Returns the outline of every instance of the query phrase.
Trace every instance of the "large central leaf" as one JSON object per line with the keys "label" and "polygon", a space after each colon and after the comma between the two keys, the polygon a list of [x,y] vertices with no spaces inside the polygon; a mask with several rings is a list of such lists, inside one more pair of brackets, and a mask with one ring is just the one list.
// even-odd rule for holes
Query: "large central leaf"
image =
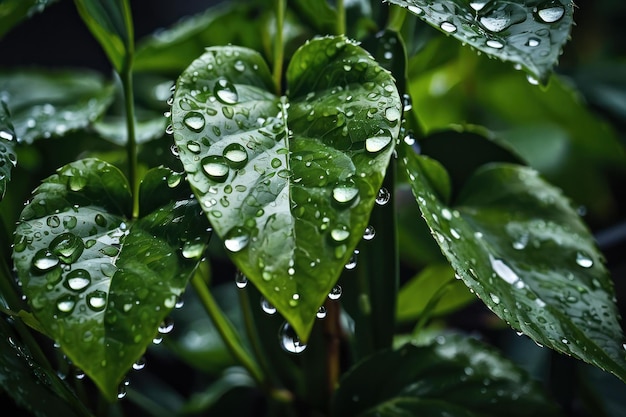
{"label": "large central leaf", "polygon": [[333,286],[365,229],[400,127],[401,102],[391,75],[377,64],[366,51],[341,36],[312,40],[294,54],[287,71],[288,94],[281,97],[273,93],[272,78],[266,64],[257,52],[239,47],[211,47],[183,73],[177,83],[172,114],[174,137],[189,180],[209,219],[236,264],[294,327],[301,338],[306,339],[314,321],[316,312]]}

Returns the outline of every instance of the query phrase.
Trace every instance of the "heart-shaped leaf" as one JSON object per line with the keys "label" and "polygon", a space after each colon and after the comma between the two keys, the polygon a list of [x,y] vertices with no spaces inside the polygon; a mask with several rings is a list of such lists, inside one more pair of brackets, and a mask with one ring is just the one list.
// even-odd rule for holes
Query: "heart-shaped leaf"
{"label": "heart-shaped leaf", "polygon": [[22,69],[4,72],[0,72],[0,93],[11,113],[11,119],[19,142],[31,143],[36,139],[62,136],[69,132],[85,128],[104,112],[113,99],[113,87],[95,72],[62,70],[58,71],[49,70],[43,71]]}
{"label": "heart-shaped leaf", "polygon": [[88,159],[69,164],[47,179],[35,191],[31,202],[25,206],[17,227],[13,256],[19,278],[34,314],[51,338],[57,341],[70,360],[92,378],[109,399],[116,399],[117,386],[134,361],[138,359],[155,336],[159,325],[174,306],[177,298],[183,291],[205,248],[208,222],[201,216],[197,201],[189,198],[190,192],[182,180],[182,176],[164,168],[150,171],[142,183],[140,192],[141,216],[138,220],[129,220],[131,197],[128,184],[119,170],[103,161]]}
{"label": "heart-shaped leaf", "polygon": [[9,112],[4,101],[0,100],[0,201],[2,200],[6,191],[6,187],[11,178],[11,173],[12,169],[17,163],[16,155],[14,150],[14,146],[16,135],[12,124],[10,118]]}
{"label": "heart-shaped leaf", "polygon": [[521,66],[533,77],[543,83],[547,82],[552,68],[557,62],[563,46],[568,39],[573,22],[573,2],[566,0],[478,0],[474,1],[442,0],[429,1],[423,0],[386,0],[392,3],[404,7],[431,25],[486,54]]}
{"label": "heart-shaped leaf", "polygon": [[611,281],[592,236],[560,190],[542,180],[533,169],[511,164],[490,164],[480,169],[467,182],[454,208],[449,207],[436,196],[425,172],[424,158],[414,154],[410,148],[401,147],[401,160],[412,181],[411,185],[425,220],[442,251],[465,284],[492,310],[515,329],[523,332],[537,342],[563,353],[576,357],[613,373],[626,382],[626,353]]}
{"label": "heart-shaped leaf", "polygon": [[343,37],[328,37],[310,41],[294,54],[287,70],[288,93],[281,98],[273,93],[272,78],[266,64],[257,52],[239,47],[211,47],[183,73],[177,83],[172,111],[174,137],[190,183],[216,231],[221,237],[232,259],[266,297],[289,321],[301,338],[307,338],[319,307],[334,284],[366,227],[400,128],[401,102],[391,75],[377,64],[367,52]]}
{"label": "heart-shaped leaf", "polygon": [[[531,380],[527,373],[489,347],[476,340],[456,335],[439,336],[430,345],[418,346],[408,344],[397,350],[384,350],[368,358],[346,373],[342,379],[333,401],[333,416],[340,417],[365,416],[395,417],[402,416],[499,417],[503,415],[518,416],[552,416],[559,415],[557,408],[543,392],[539,384]],[[385,382],[376,384],[370,381]]]}

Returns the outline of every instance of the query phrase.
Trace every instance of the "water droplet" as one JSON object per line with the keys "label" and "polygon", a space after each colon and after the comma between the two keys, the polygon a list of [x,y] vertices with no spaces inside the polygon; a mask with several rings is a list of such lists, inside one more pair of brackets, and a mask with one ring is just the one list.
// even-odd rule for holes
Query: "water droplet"
{"label": "water droplet", "polygon": [[482,0],[480,1],[476,1],[470,2],[470,7],[476,11],[478,11],[482,10],[487,3],[487,0]]}
{"label": "water droplet", "polygon": [[381,206],[385,205],[389,202],[391,198],[391,194],[390,193],[386,188],[383,187],[379,189],[379,190],[375,200],[376,204],[377,204]]}
{"label": "water droplet", "polygon": [[279,331],[279,342],[282,349],[289,353],[298,354],[305,350],[307,345],[301,342],[295,331],[289,323],[285,322],[281,327]]}
{"label": "water droplet", "polygon": [[224,245],[229,251],[234,252],[238,252],[245,248],[248,245],[250,236],[248,231],[244,228],[240,227],[235,227],[225,234],[224,241]]}
{"label": "water droplet", "polygon": [[390,134],[386,134],[389,132],[383,132],[385,134],[378,136],[371,137],[365,140],[365,148],[369,153],[376,154],[384,149],[392,142],[392,138]]}
{"label": "water droplet", "polygon": [[182,256],[187,259],[200,259],[200,258],[204,252],[205,246],[202,241],[186,241],[183,245],[181,252]]}
{"label": "water droplet", "polygon": [[94,220],[97,225],[101,227],[105,227],[108,223],[106,219],[102,214],[98,213],[95,217]]}
{"label": "water droplet", "polygon": [[187,128],[196,133],[200,132],[204,129],[205,125],[205,120],[204,116],[200,113],[195,111],[193,111],[186,114],[183,119],[183,122]]}
{"label": "water droplet", "polygon": [[358,251],[355,250],[344,267],[348,270],[352,270],[356,268],[358,259]]}
{"label": "water droplet", "polygon": [[232,143],[225,147],[223,152],[223,156],[227,163],[234,169],[239,169],[245,166],[248,161],[248,155],[244,147],[240,144],[236,143]]}
{"label": "water droplet", "polygon": [[146,361],[145,357],[142,357],[133,363],[132,368],[135,370],[140,370],[144,369],[146,365]]}
{"label": "water droplet", "polygon": [[214,90],[215,95],[219,101],[225,104],[233,104],[237,103],[238,99],[238,95],[235,86],[229,81],[223,78],[217,81]]}
{"label": "water droplet", "polygon": [[277,311],[277,309],[263,297],[261,297],[260,302],[261,308],[263,312],[269,315],[274,315]]}
{"label": "water droplet", "polygon": [[453,23],[445,21],[440,24],[440,28],[444,31],[448,33],[453,33],[457,31],[457,28]]}
{"label": "water droplet", "polygon": [[97,312],[102,311],[106,307],[107,293],[101,290],[97,290],[92,292],[87,295],[87,304],[92,310]]}
{"label": "water droplet", "polygon": [[347,226],[343,225],[339,225],[339,226],[331,230],[330,235],[332,239],[336,242],[342,242],[346,240],[350,236],[350,232]]}
{"label": "water droplet", "polygon": [[406,112],[412,110],[412,100],[410,95],[406,93],[402,95],[403,103],[403,111]]}
{"label": "water droplet", "polygon": [[57,309],[60,313],[65,314],[69,314],[73,311],[76,304],[76,297],[73,295],[65,295],[58,298],[56,304]]}
{"label": "water droplet", "polygon": [[32,265],[35,272],[43,273],[48,271],[58,265],[60,261],[57,256],[46,249],[40,249],[34,256],[32,261]]}
{"label": "water droplet", "polygon": [[241,289],[245,288],[248,284],[248,279],[244,273],[240,271],[237,271],[235,275],[235,283],[238,288]]}
{"label": "water droplet", "polygon": [[126,397],[127,393],[127,391],[124,385],[123,384],[118,387],[117,399],[122,399]]}
{"label": "water droplet", "polygon": [[66,287],[74,291],[80,292],[85,290],[91,283],[91,275],[87,270],[83,269],[77,269],[68,273],[65,283]]}
{"label": "water droplet", "polygon": [[419,15],[423,14],[423,9],[417,6],[413,5],[408,5],[408,10],[417,15]]}
{"label": "water droplet", "polygon": [[504,44],[498,40],[490,39],[488,41],[487,39],[486,45],[492,48],[496,49],[500,49],[504,47]]}
{"label": "water droplet", "polygon": [[351,180],[347,180],[339,183],[333,188],[332,193],[332,197],[335,202],[339,205],[345,207],[349,205],[355,201],[358,196],[359,191],[355,183]]}
{"label": "water droplet", "polygon": [[593,261],[589,256],[583,253],[579,252],[578,252],[576,256],[576,263],[580,266],[584,268],[588,268],[592,267],[594,262]]}
{"label": "water droplet", "polygon": [[171,124],[167,125],[167,126],[165,130],[165,133],[169,135],[173,134],[174,130],[173,126]]}
{"label": "water droplet", "polygon": [[550,1],[546,2],[537,8],[537,14],[542,21],[546,23],[553,23],[561,19],[564,15],[565,11],[560,2],[555,0]]}
{"label": "water droplet", "polygon": [[500,298],[496,295],[492,293],[490,293],[490,297],[492,301],[496,304],[499,304],[500,302]]}
{"label": "water droplet", "polygon": [[328,298],[332,300],[337,300],[341,297],[342,293],[342,288],[341,286],[337,284],[331,290],[328,295]]}
{"label": "water droplet", "polygon": [[400,119],[401,115],[399,109],[395,107],[390,107],[385,110],[385,118],[390,122],[396,122]]}
{"label": "water droplet", "polygon": [[482,16],[480,19],[480,23],[488,30],[492,32],[497,33],[502,31],[510,26],[511,21],[508,15],[501,14],[491,13],[493,14]]}
{"label": "water droplet", "polygon": [[492,267],[494,271],[498,276],[509,284],[513,284],[517,283],[520,279],[518,275],[506,264],[503,260],[495,258],[490,254],[489,259]]}
{"label": "water droplet", "polygon": [[61,225],[59,224],[61,223],[59,217],[55,215],[48,217],[47,221],[46,222],[49,227],[54,228],[55,228]]}
{"label": "water droplet", "polygon": [[540,43],[540,39],[532,37],[528,39],[526,43],[526,46],[533,47],[537,47]]}
{"label": "water droplet", "polygon": [[237,71],[241,72],[245,71],[245,65],[242,60],[237,60],[234,64],[234,69]]}
{"label": "water droplet", "polygon": [[191,153],[196,154],[200,153],[201,149],[201,145],[197,142],[195,141],[188,141],[186,145],[187,148]]}
{"label": "water droplet", "polygon": [[528,82],[532,85],[537,85],[539,84],[539,80],[532,76],[533,75],[527,74],[527,76],[526,77]]}
{"label": "water droplet", "polygon": [[162,334],[167,334],[171,332],[172,331],[174,327],[174,323],[172,319],[170,318],[165,318],[160,324],[158,327],[158,333],[164,335]]}
{"label": "water droplet", "polygon": [[364,232],[363,237],[364,240],[372,240],[375,236],[376,232],[373,226],[372,225],[368,225],[370,226],[367,226]]}
{"label": "water droplet", "polygon": [[229,168],[225,162],[224,157],[220,156],[212,155],[213,156],[208,156],[202,159],[201,163],[204,171],[207,176],[212,180],[216,182],[224,182],[228,177],[229,172]]}
{"label": "water droplet", "polygon": [[50,245],[50,249],[63,263],[70,264],[75,262],[78,260],[84,249],[84,244],[81,238],[71,233],[62,233],[52,240]]}

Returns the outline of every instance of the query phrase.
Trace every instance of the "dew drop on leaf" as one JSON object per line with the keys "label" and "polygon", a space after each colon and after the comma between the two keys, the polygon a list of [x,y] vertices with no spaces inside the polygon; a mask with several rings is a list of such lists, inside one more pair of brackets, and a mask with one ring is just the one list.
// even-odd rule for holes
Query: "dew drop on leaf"
{"label": "dew drop on leaf", "polygon": [[408,8],[408,10],[417,15],[421,15],[423,13],[423,9],[417,6],[413,5],[410,5],[406,8]]}
{"label": "dew drop on leaf", "polygon": [[470,7],[476,11],[478,11],[482,10],[487,3],[487,0],[482,0],[480,1],[474,1],[470,2]]}
{"label": "dew drop on leaf", "polygon": [[289,353],[298,354],[302,352],[306,349],[307,345],[301,342],[295,331],[289,323],[285,322],[281,327],[279,331],[279,342],[282,349]]}
{"label": "dew drop on leaf", "polygon": [[375,236],[376,232],[374,227],[372,225],[368,225],[370,226],[367,226],[364,232],[363,237],[364,240],[372,240]]}
{"label": "dew drop on leaf", "polygon": [[106,303],[106,299],[107,295],[105,291],[97,290],[92,292],[87,295],[87,306],[94,311],[98,312],[104,310]]}
{"label": "dew drop on leaf", "polygon": [[457,28],[453,23],[445,21],[440,24],[440,28],[444,31],[448,33],[453,33],[457,31]]}
{"label": "dew drop on leaf", "polygon": [[58,298],[56,303],[56,307],[59,313],[64,314],[69,314],[73,311],[76,304],[76,297],[73,295],[65,295]]}
{"label": "dew drop on leaf", "polygon": [[488,41],[487,39],[486,45],[492,48],[496,49],[500,49],[504,47],[504,45],[501,41],[493,39],[489,39]]}
{"label": "dew drop on leaf", "polygon": [[229,168],[226,164],[223,157],[214,155],[212,156],[208,156],[202,159],[201,163],[204,172],[208,178],[216,182],[223,182],[227,179],[229,172]]}
{"label": "dew drop on leaf", "polygon": [[277,311],[277,310],[265,297],[261,297],[260,301],[260,305],[263,312],[269,315],[274,315]]}
{"label": "dew drop on leaf", "polygon": [[63,263],[70,264],[76,262],[84,250],[84,244],[81,238],[71,233],[62,233],[50,242],[50,249]]}
{"label": "dew drop on leaf", "polygon": [[60,220],[58,216],[54,215],[49,217],[48,218],[46,222],[49,227],[54,228],[60,226]]}
{"label": "dew drop on leaf", "polygon": [[546,23],[552,23],[556,22],[562,18],[565,12],[565,11],[560,2],[555,0],[550,0],[537,7],[537,14],[542,21]]}
{"label": "dew drop on leaf", "polygon": [[74,291],[81,292],[85,290],[91,283],[91,275],[87,270],[83,269],[77,269],[69,272],[64,283],[67,288]]}
{"label": "dew drop on leaf", "polygon": [[583,253],[579,252],[576,256],[576,263],[580,266],[584,268],[589,268],[593,266],[593,260],[587,255]]}
{"label": "dew drop on leaf", "polygon": [[174,327],[174,323],[172,319],[170,318],[166,318],[159,324],[158,329],[159,334],[166,334],[170,333],[173,329]]}
{"label": "dew drop on leaf", "polygon": [[48,271],[59,264],[59,258],[48,250],[46,249],[40,249],[34,256],[32,261],[32,265],[35,272],[43,273]]}
{"label": "dew drop on leaf", "polygon": [[358,195],[359,191],[355,184],[353,180],[348,180],[339,183],[333,188],[332,193],[333,200],[340,206],[345,207],[354,202]]}
{"label": "dew drop on leaf", "polygon": [[324,319],[327,315],[327,310],[325,306],[320,306],[316,314],[316,317],[319,319]]}
{"label": "dew drop on leaf", "polygon": [[350,270],[351,270],[355,269],[357,265],[358,251],[355,250],[351,257],[350,257],[348,261],[345,265],[345,269]]}
{"label": "dew drop on leaf", "polygon": [[389,202],[391,198],[391,194],[390,193],[386,188],[383,187],[379,189],[377,196],[375,200],[376,204],[380,205],[381,206],[385,205]]}
{"label": "dew drop on leaf", "polygon": [[229,81],[223,78],[217,81],[214,89],[214,93],[217,99],[221,102],[225,104],[236,104],[238,100],[238,94],[236,90],[234,85]]}
{"label": "dew drop on leaf", "polygon": [[142,357],[133,363],[132,368],[135,370],[140,370],[144,369],[146,365],[146,361],[145,357]]}
{"label": "dew drop on leaf", "polygon": [[198,142],[194,141],[188,141],[186,145],[188,151],[194,154],[196,154],[200,153],[201,149],[201,146]]}
{"label": "dew drop on leaf", "polygon": [[248,231],[244,228],[240,227],[235,227],[225,234],[224,241],[224,246],[230,251],[235,253],[240,251],[245,248],[248,244],[250,236]]}
{"label": "dew drop on leaf", "polygon": [[343,225],[339,225],[339,226],[331,230],[330,235],[332,239],[336,242],[342,242],[346,240],[350,236],[350,232],[347,226]]}

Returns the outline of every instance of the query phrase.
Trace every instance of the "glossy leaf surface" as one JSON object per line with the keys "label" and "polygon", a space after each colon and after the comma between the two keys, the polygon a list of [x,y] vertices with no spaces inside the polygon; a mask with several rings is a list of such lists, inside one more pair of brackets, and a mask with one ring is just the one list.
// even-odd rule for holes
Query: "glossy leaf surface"
{"label": "glossy leaf surface", "polygon": [[445,204],[434,193],[426,175],[423,158],[402,146],[401,159],[412,182],[412,187],[423,215],[442,251],[463,281],[487,306],[512,327],[526,334],[538,343],[593,364],[626,380],[626,354],[611,281],[592,236],[560,190],[547,183],[532,169],[510,164],[490,164],[480,169],[468,180],[453,208]]}
{"label": "glossy leaf surface", "polygon": [[511,62],[522,67],[537,80],[546,83],[553,66],[556,64],[562,49],[568,38],[573,24],[573,3],[568,0],[534,0],[496,1],[479,0],[475,1],[445,0],[428,1],[424,0],[388,0],[389,2],[404,7],[433,26],[480,51],[497,58]]}
{"label": "glossy leaf surface", "polygon": [[37,188],[30,203],[24,208],[17,228],[13,256],[19,278],[34,314],[51,338],[55,340],[72,362],[90,376],[109,399],[116,399],[118,384],[134,361],[138,359],[155,336],[159,325],[173,307],[203,252],[208,234],[206,230],[208,223],[200,214],[197,202],[189,197],[189,192],[180,175],[163,168],[150,171],[142,182],[140,194],[141,216],[136,222],[129,219],[131,197],[126,180],[116,168],[102,161],[89,159],[75,162],[60,169]]}
{"label": "glossy leaf surface", "polygon": [[315,319],[315,314],[334,284],[363,234],[399,131],[401,112],[401,102],[391,76],[362,49],[341,36],[312,40],[295,53],[287,70],[287,95],[280,97],[275,94],[269,69],[258,53],[248,49],[233,47],[210,48],[185,71],[177,83],[172,114],[175,141],[190,182],[212,224],[238,268],[250,278],[263,294],[288,320],[302,338],[306,338]]}
{"label": "glossy leaf surface", "polygon": [[11,122],[9,112],[4,101],[0,100],[0,202],[2,199],[6,191],[7,183],[10,181],[12,168],[16,165],[17,161],[16,155],[14,149],[14,145],[16,141],[15,131]]}
{"label": "glossy leaf surface", "polygon": [[434,342],[425,346],[416,346],[408,344],[397,350],[384,350],[359,363],[345,374],[335,395],[332,415],[338,417],[367,416],[394,417],[399,416],[414,417],[433,417],[440,416],[461,417],[538,416],[554,416],[559,414],[539,386],[522,370],[479,341],[456,335],[438,336]]}
{"label": "glossy leaf surface", "polygon": [[18,141],[30,143],[37,139],[61,136],[69,132],[85,128],[102,114],[113,99],[113,89],[98,73],[84,71],[30,70],[0,71],[0,93],[7,104]]}
{"label": "glossy leaf surface", "polygon": [[134,32],[129,0],[75,0],[76,6],[81,17],[87,26],[104,50],[113,66],[118,73],[121,73],[128,64],[134,50]]}

